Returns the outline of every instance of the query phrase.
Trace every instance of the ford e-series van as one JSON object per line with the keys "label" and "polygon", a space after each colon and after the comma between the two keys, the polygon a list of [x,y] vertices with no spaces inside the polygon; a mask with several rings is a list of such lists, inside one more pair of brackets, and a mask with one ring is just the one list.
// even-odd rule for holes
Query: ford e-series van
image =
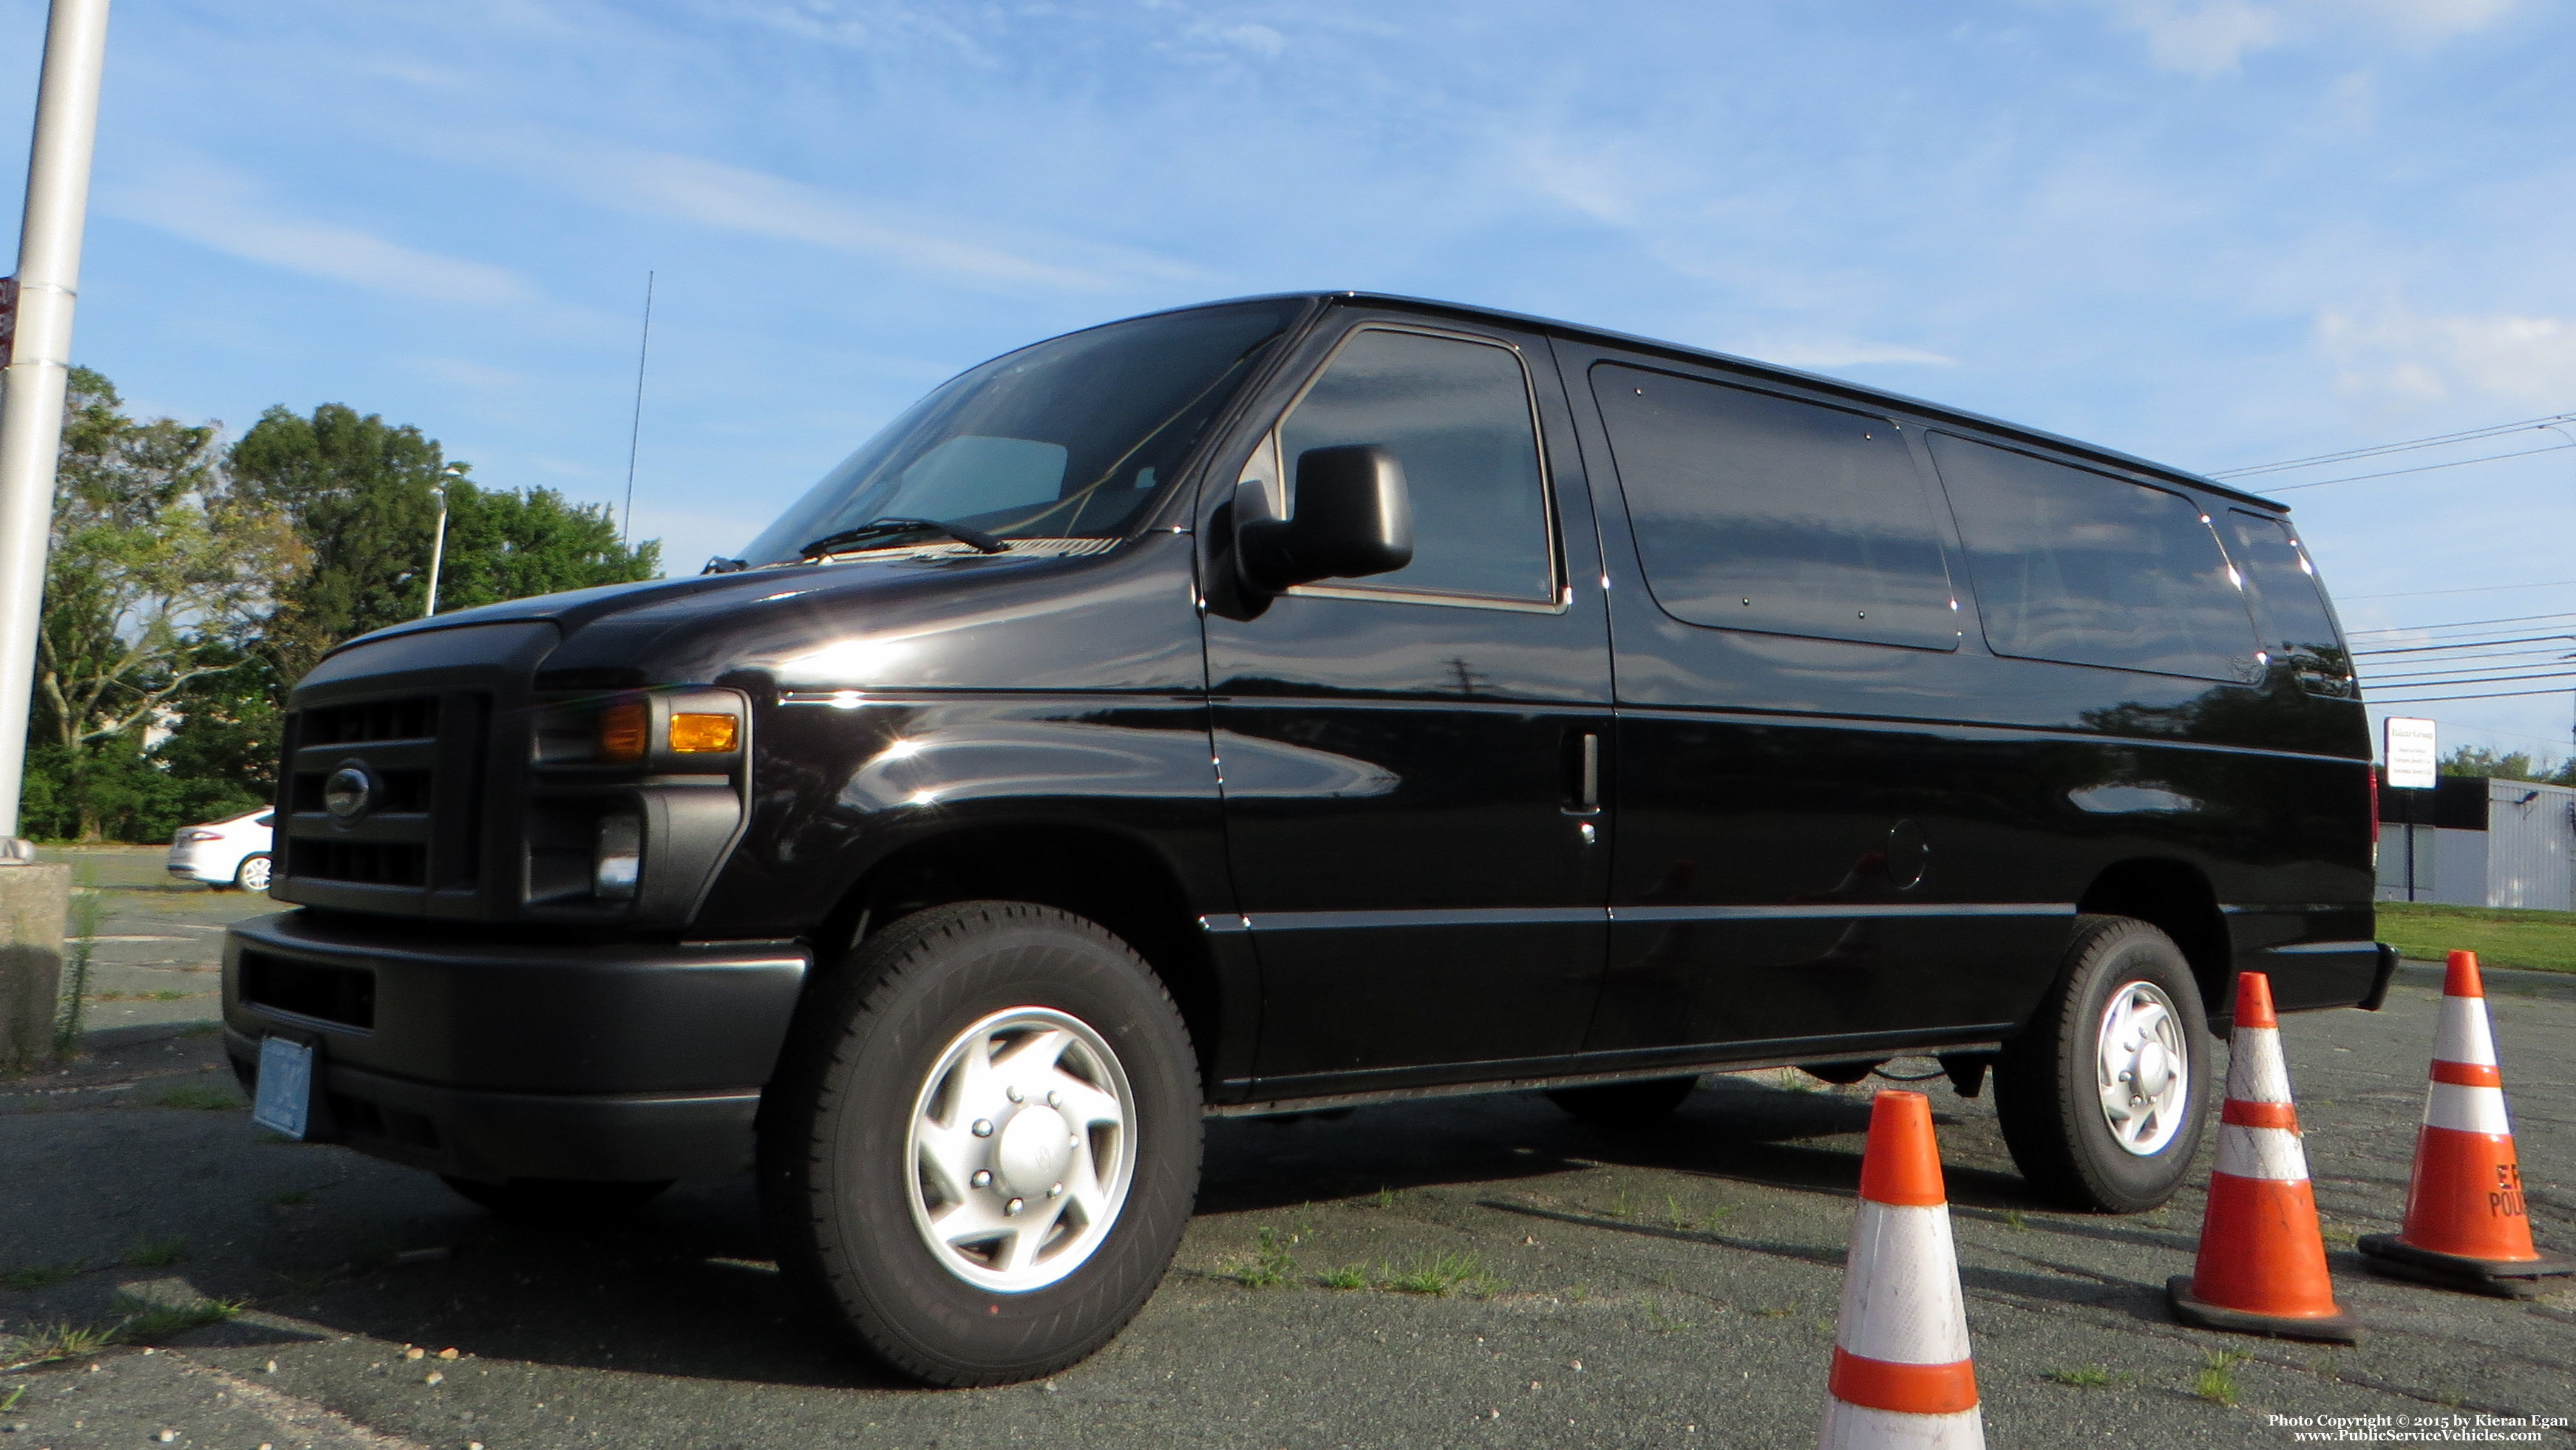
{"label": "ford e-series van", "polygon": [[439,616],[344,644],[295,689],[287,716],[272,895],[299,908],[233,927],[225,972],[226,1043],[272,1125],[430,1171],[500,1211],[598,1212],[688,1177],[756,1169],[783,1265],[865,1348],[926,1381],[983,1384],[1049,1373],[1103,1344],[1158,1284],[1192,1207],[1203,1120],[1464,1091],[1540,1088],[1580,1117],[1637,1124],[1673,1108],[1707,1070],[1792,1063],[1844,1082],[1897,1055],[1936,1055],[1968,1093],[1993,1069],[2003,1130],[2035,1190],[2071,1205],[2131,1212],[2167,1198],[2199,1143],[2234,974],[2265,971],[2283,1009],[2377,1005],[2395,958],[2373,943],[2373,788],[2362,700],[2319,577],[2281,506],[2137,458],[1815,376],[1554,322],[1387,296],[1266,297],[1158,313],[1024,347],[939,387],[704,576],[564,594]]}

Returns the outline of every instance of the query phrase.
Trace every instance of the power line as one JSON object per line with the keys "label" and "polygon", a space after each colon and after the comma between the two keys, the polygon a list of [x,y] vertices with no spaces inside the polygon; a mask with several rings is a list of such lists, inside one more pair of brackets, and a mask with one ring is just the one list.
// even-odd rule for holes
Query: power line
{"label": "power line", "polygon": [[2576,619],[2576,610],[2537,615],[2502,617],[2415,626],[2398,626],[2346,631],[2349,636],[2388,634],[2410,634],[2445,629],[2563,619]]}
{"label": "power line", "polygon": [[2563,413],[2554,415],[2423,438],[2212,472],[2205,476],[2217,479],[2247,477],[2286,471],[2487,438],[2576,420],[2576,413]]}
{"label": "power line", "polygon": [[2473,695],[2413,695],[2400,701],[2369,701],[2374,706],[2432,706],[2443,701],[2512,701],[2525,695],[2567,695],[2566,685],[2559,685],[2555,690],[2491,690]]}
{"label": "power line", "polygon": [[2451,589],[2340,596],[2348,601],[2425,597],[2482,592],[2499,592],[2524,589],[2535,589],[2576,585],[2576,580],[2563,580],[2492,586],[2480,586]]}
{"label": "power line", "polygon": [[2270,493],[2297,491],[2347,482],[2384,478],[2533,455],[2538,453],[2576,448],[2576,441],[2539,448],[2444,462],[2407,468],[2355,475],[2294,485],[2268,487],[2263,491]]}
{"label": "power line", "polygon": [[2424,688],[2448,688],[2463,685],[2494,683],[2532,683],[2553,679],[2576,679],[2576,671],[2555,670],[2538,673],[2502,674],[2455,679],[2434,678],[2429,675],[2382,683],[2377,688],[2396,690]]}
{"label": "power line", "polygon": [[2462,649],[2545,643],[2562,643],[2576,640],[2576,634],[2560,634],[2489,640],[2458,641],[2414,646],[2356,650],[2352,652],[2356,657],[2401,654],[2412,654]]}

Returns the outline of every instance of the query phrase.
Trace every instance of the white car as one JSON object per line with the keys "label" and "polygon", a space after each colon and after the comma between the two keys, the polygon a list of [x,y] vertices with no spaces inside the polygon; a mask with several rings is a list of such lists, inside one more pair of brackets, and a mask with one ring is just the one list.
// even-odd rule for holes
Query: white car
{"label": "white car", "polygon": [[220,821],[183,828],[174,835],[166,869],[173,878],[197,881],[219,890],[235,888],[251,891],[266,891],[271,874],[272,808],[264,808]]}

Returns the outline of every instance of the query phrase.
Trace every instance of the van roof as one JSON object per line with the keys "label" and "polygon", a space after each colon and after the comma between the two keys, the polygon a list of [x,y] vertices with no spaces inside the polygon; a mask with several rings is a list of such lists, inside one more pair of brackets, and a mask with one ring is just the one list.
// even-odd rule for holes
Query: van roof
{"label": "van roof", "polygon": [[1326,303],[1363,303],[1382,304],[1501,322],[1528,329],[1581,338],[1794,381],[1802,386],[1856,400],[1897,407],[1931,420],[1946,422],[2091,458],[2123,469],[2179,483],[2285,514],[2289,505],[2209,478],[2113,449],[1910,396],[1758,360],[1600,328],[1480,306],[1396,294],[1351,290],[1317,293],[1285,293],[1235,299],[1229,301],[1306,298]]}

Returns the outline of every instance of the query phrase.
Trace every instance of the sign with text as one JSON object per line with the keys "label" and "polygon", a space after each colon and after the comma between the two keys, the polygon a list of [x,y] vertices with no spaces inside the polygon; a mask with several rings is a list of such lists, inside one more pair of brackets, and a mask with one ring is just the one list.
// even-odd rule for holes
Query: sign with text
{"label": "sign with text", "polygon": [[2388,786],[2397,789],[2432,789],[2436,785],[2438,770],[2436,721],[2421,718],[2389,717],[2385,721],[2385,756]]}

